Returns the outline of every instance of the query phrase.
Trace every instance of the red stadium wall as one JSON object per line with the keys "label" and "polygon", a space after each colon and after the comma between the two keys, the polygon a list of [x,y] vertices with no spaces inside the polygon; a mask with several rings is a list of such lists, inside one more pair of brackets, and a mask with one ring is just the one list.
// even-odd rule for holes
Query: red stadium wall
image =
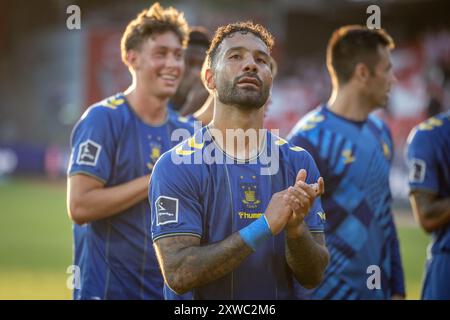
{"label": "red stadium wall", "polygon": [[87,35],[86,58],[86,82],[85,93],[86,101],[85,106],[88,106],[104,98],[126,89],[131,84],[131,77],[125,65],[121,62],[120,45],[121,32],[113,29],[95,29],[88,31]]}

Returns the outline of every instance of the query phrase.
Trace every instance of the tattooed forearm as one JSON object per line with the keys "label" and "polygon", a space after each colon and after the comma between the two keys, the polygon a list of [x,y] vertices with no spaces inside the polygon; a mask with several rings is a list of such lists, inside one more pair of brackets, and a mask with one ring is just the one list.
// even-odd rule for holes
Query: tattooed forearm
{"label": "tattooed forearm", "polygon": [[166,282],[172,290],[179,294],[184,293],[218,279],[226,275],[236,268],[244,259],[252,253],[252,249],[246,245],[238,233],[235,233],[220,242],[203,246],[200,246],[200,239],[192,236],[175,236],[158,239],[155,243],[155,246],[159,262]]}
{"label": "tattooed forearm", "polygon": [[435,194],[423,191],[415,191],[410,195],[410,199],[412,206],[414,215],[421,225],[427,232],[431,232],[446,225],[450,223],[450,198],[438,199],[437,195]]}
{"label": "tattooed forearm", "polygon": [[329,256],[328,251],[325,246],[325,239],[323,233],[310,233],[304,224],[300,227],[303,228],[301,234],[293,236],[286,235],[286,259],[296,278],[302,286],[309,289],[318,286],[322,280],[324,272],[329,260]]}

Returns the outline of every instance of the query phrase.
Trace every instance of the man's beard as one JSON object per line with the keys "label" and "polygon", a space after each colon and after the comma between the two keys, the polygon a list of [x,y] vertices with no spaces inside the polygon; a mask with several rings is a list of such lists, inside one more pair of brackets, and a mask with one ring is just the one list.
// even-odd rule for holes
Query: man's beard
{"label": "man's beard", "polygon": [[[252,73],[250,74],[245,74],[241,76],[237,77],[232,81],[224,82],[223,86],[217,88],[219,102],[220,101],[225,104],[230,105],[237,107],[242,110],[248,110],[259,109],[264,106],[268,99],[270,92],[270,86],[262,82],[256,74]],[[258,79],[260,85],[258,89],[242,88],[238,86],[238,83],[242,77],[250,77]]]}

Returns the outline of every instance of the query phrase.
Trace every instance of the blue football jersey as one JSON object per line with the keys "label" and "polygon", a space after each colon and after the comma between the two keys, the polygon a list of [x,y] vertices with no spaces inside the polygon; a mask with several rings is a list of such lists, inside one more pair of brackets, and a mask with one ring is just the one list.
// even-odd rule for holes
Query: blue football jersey
{"label": "blue football jersey", "polygon": [[[79,226],[74,224],[74,264],[80,267],[81,275],[81,288],[74,290],[74,299],[163,299],[163,280],[157,262],[150,236],[150,208],[146,199],[116,215]],[[141,121],[130,106],[123,94],[118,94],[88,108],[74,128],[71,137],[71,157],[68,170],[68,175],[82,174],[90,176],[100,181],[107,187],[119,185],[152,172],[154,165],[161,154],[180,142],[181,140],[171,141],[171,134],[177,129],[184,131],[185,137],[189,137],[193,132],[193,126],[191,122],[169,109],[166,121],[159,126],[150,126]]]}
{"label": "blue football jersey", "polygon": [[[450,197],[450,111],[432,117],[415,127],[412,131],[408,139],[407,148],[407,155],[409,166],[409,185],[411,191],[418,190],[428,191],[436,194],[440,198]],[[432,233],[432,245],[431,252],[435,254],[443,252],[450,252],[450,225],[447,225]]]}
{"label": "blue football jersey", "polygon": [[[399,254],[398,240],[391,212],[391,195],[389,185],[389,173],[393,150],[393,146],[389,130],[381,120],[371,114],[366,121],[357,122],[345,119],[333,113],[325,106],[320,106],[302,118],[292,131],[288,138],[291,143],[309,151],[316,162],[325,182],[325,193],[322,197],[323,208],[327,213],[327,223],[325,229],[327,244],[330,254],[330,262],[326,270],[324,280],[320,286],[312,292],[312,299],[389,299],[393,293],[404,294],[403,271]],[[368,289],[367,281],[370,274],[371,266],[379,267],[380,273],[381,289]]]}
{"label": "blue football jersey", "polygon": [[[303,149],[290,145],[287,141],[267,132],[264,146],[260,154],[247,161],[242,161],[230,157],[213,141],[210,129],[206,126],[200,130],[192,137],[163,155],[156,163],[149,190],[149,198],[152,208],[152,237],[154,242],[163,237],[182,235],[188,235],[200,238],[203,245],[221,241],[248,225],[263,215],[273,194],[294,185],[298,171],[303,168],[307,171],[307,183],[315,183],[319,177],[319,172],[311,156]],[[213,282],[193,290],[193,299],[295,299],[295,295],[293,275],[285,260],[285,232],[281,233],[261,245],[235,269],[229,274]],[[321,205],[320,199],[316,199],[305,221],[311,232],[324,232],[324,215]],[[169,288],[167,298],[177,298]]]}

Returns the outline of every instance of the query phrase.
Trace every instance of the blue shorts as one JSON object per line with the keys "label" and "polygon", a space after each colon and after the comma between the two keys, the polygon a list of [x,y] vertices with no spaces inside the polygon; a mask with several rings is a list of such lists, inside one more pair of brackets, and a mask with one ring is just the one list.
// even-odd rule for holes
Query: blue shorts
{"label": "blue shorts", "polygon": [[437,254],[433,254],[431,258],[427,261],[425,277],[422,292],[422,299],[427,300],[450,300],[450,253],[441,253]]}

